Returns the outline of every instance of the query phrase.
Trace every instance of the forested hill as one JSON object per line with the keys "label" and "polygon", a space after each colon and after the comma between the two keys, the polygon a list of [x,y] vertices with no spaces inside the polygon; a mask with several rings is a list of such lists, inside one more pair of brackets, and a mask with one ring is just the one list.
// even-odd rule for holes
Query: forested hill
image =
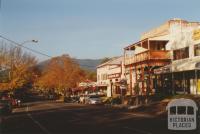
{"label": "forested hill", "polygon": [[[75,59],[75,61],[79,64],[81,68],[91,71],[96,71],[96,67],[101,63],[102,59]],[[48,64],[50,60],[45,60],[47,61],[40,62],[38,65],[38,66],[42,71],[44,69],[47,64]]]}

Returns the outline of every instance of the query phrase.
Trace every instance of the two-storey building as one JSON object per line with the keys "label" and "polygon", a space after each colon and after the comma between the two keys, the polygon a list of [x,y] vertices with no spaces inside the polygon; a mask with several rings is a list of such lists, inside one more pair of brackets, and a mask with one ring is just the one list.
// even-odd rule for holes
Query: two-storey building
{"label": "two-storey building", "polygon": [[120,84],[119,83],[123,77],[122,75],[123,69],[122,63],[123,61],[123,56],[119,56],[121,57],[115,57],[106,62],[102,64],[97,67],[97,83],[98,89],[103,91],[106,92],[107,96],[109,97],[124,93],[124,89],[123,92],[120,88]]}
{"label": "two-storey building", "polygon": [[[170,64],[173,58],[173,52],[169,50],[176,46],[173,46],[177,43],[177,38],[180,38],[180,40],[184,37],[182,36],[180,37],[176,35],[183,34],[185,33],[181,32],[185,29],[195,29],[199,24],[200,23],[192,22],[188,22],[184,20],[178,19],[174,19],[168,21],[162,25],[150,31],[145,33],[141,35],[141,40],[128,46],[124,48],[124,57],[125,75],[128,80],[129,94],[134,94],[134,90],[133,90],[135,85],[138,84],[140,89],[141,89],[139,93],[142,94],[148,94],[154,92],[157,88],[156,86],[160,85],[163,86],[161,82],[157,82],[158,78],[155,78],[154,71],[156,69]],[[183,54],[185,54],[184,52],[180,52],[182,53],[175,56]],[[183,43],[187,44],[187,41]],[[171,80],[172,82],[172,77]]]}
{"label": "two-storey building", "polygon": [[[176,36],[173,41],[168,47],[170,47],[172,55],[173,55],[171,64],[167,66],[154,70],[157,75],[157,80],[159,83],[157,84],[157,88],[159,88],[165,91],[166,92],[170,90],[168,89],[172,89],[171,93],[181,93],[196,94],[200,94],[200,26],[198,27],[199,26],[190,28],[192,27],[185,28],[179,31],[179,32]],[[200,25],[200,22],[196,24]]]}

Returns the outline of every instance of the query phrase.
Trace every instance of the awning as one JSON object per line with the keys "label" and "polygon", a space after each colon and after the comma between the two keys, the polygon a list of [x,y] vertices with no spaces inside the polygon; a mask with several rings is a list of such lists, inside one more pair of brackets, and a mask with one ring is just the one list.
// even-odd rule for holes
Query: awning
{"label": "awning", "polygon": [[172,66],[172,72],[188,71],[191,70],[200,70],[200,58],[194,58],[196,59],[191,59],[178,61],[173,63]]}
{"label": "awning", "polygon": [[157,69],[154,69],[154,73],[157,74],[161,74],[168,73],[172,72],[172,65],[170,65],[172,64],[161,67]]}
{"label": "awning", "polygon": [[98,84],[95,86],[100,87],[107,87],[109,85],[105,84]]}
{"label": "awning", "polygon": [[161,74],[173,72],[189,71],[192,70],[200,70],[200,58],[195,58],[191,59],[186,59],[178,61],[174,61],[172,64],[165,66],[159,68],[154,70],[154,73],[157,74]]}

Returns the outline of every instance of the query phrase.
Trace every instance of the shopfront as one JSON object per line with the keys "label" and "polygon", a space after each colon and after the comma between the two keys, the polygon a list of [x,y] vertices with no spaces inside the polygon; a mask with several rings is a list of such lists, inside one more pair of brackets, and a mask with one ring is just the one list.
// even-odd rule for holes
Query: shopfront
{"label": "shopfront", "polygon": [[[200,94],[200,61],[195,63],[196,62],[191,61],[186,64],[187,65],[181,66],[186,68],[188,69],[186,69],[179,67],[175,67],[178,69],[175,71],[170,70],[170,68],[173,68],[172,65],[165,67],[161,68],[155,70],[154,82],[155,84],[154,89],[155,87],[156,92],[160,92],[166,94]],[[180,63],[176,65],[176,66],[180,66],[182,65]],[[194,68],[192,70],[191,66],[193,66],[194,64]],[[165,70],[167,69],[168,71]],[[173,65],[174,67],[175,65]]]}

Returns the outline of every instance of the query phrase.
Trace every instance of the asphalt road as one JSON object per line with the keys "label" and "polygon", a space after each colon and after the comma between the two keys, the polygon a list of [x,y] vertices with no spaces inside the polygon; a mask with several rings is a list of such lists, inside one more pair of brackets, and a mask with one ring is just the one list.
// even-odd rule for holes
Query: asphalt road
{"label": "asphalt road", "polygon": [[21,108],[14,109],[13,114],[8,116],[3,117],[0,128],[0,134],[86,134],[147,134],[178,134],[176,133],[186,134],[191,133],[198,134],[198,132],[175,132],[167,130],[167,119],[165,116],[161,117],[157,117],[150,115],[142,113],[136,113],[129,111],[121,109],[102,106],[90,105],[72,104],[68,104],[60,102],[40,102],[36,103],[32,103],[26,104]]}

